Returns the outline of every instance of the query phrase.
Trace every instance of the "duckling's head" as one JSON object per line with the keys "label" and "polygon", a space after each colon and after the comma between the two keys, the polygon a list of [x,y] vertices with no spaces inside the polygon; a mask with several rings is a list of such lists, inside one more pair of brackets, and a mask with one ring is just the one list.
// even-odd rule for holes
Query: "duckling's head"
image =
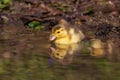
{"label": "duckling's head", "polygon": [[64,46],[66,45],[60,45],[56,44],[55,46],[51,46],[50,48],[51,52],[50,54],[51,58],[57,61],[61,64],[63,65],[67,65],[71,63],[73,59],[73,55],[68,54],[68,48],[67,50],[68,46],[69,45]]}
{"label": "duckling's head", "polygon": [[52,30],[52,32],[50,36],[50,40],[53,41],[56,39],[60,39],[63,38],[68,37],[68,34],[67,30],[64,25],[60,24],[62,25],[56,25]]}
{"label": "duckling's head", "polygon": [[64,49],[57,48],[55,49],[54,47],[50,47],[50,48],[52,52],[50,53],[51,57],[57,59],[57,60],[61,60],[64,59],[65,55],[66,57],[67,51]]}
{"label": "duckling's head", "polygon": [[68,37],[68,30],[67,25],[68,27],[68,22],[66,20],[62,19],[58,22],[58,25],[54,26],[52,29],[52,31],[50,37],[50,41],[53,41],[57,39],[60,39]]}

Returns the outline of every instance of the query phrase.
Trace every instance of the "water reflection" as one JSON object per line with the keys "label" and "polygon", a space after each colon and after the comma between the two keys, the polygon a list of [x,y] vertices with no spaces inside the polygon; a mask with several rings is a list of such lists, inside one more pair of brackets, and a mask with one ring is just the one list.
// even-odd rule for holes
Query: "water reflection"
{"label": "water reflection", "polygon": [[55,60],[64,65],[68,65],[68,64],[72,63],[73,59],[74,61],[74,56],[75,58],[77,53],[77,56],[80,55],[80,57],[87,56],[88,59],[88,57],[91,58],[89,57],[96,58],[105,58],[111,60],[116,60],[116,58],[119,62],[120,58],[118,56],[120,55],[118,54],[120,50],[119,51],[119,47],[117,48],[115,44],[111,41],[102,42],[101,40],[97,39],[93,39],[89,41],[84,41],[78,44],[71,44],[67,45],[66,43],[66,45],[62,44],[51,44],[50,49],[51,50],[50,54],[51,58]]}
{"label": "water reflection", "polygon": [[96,57],[103,58],[104,56],[104,58],[113,60],[118,59],[119,62],[120,58],[120,57],[117,56],[120,56],[119,54],[120,50],[120,47],[118,46],[119,45],[112,42],[114,41],[108,40],[104,42],[100,41],[102,40],[97,39],[93,39],[92,41],[91,39],[91,43],[89,48],[88,48],[90,52],[90,55],[94,57]]}
{"label": "water reflection", "polygon": [[70,44],[72,45],[68,44],[70,45],[65,44],[67,45],[61,44],[52,44],[50,47],[51,52],[50,55],[51,57],[59,62],[64,65],[66,65],[70,64],[73,60],[74,55],[80,53],[81,49],[82,49],[83,43],[78,43],[80,44]]}
{"label": "water reflection", "polygon": [[108,47],[105,48],[105,46],[103,42],[99,39],[92,39],[91,42],[89,49],[90,53],[91,56],[98,57],[103,57],[106,53],[105,52]]}
{"label": "water reflection", "polygon": [[[40,33],[36,35],[27,35],[24,37],[16,38],[12,40],[7,40],[4,44],[0,45],[0,80],[120,80],[120,62],[119,64],[120,59],[119,48],[114,45],[111,46],[114,47],[111,54],[107,54],[107,52],[105,52],[107,58],[104,57],[96,58],[98,55],[91,55],[90,49],[89,51],[90,43],[88,42],[83,42],[79,44],[65,45],[58,45],[52,44],[51,47],[46,34],[42,32],[40,35]],[[52,57],[54,60],[52,65],[49,64],[49,59]],[[13,43],[14,41],[15,39],[15,44],[12,44],[11,46],[11,42]],[[50,46],[51,52],[49,49]],[[110,51],[110,49],[107,50]],[[49,52],[50,54],[50,55],[48,54]]]}

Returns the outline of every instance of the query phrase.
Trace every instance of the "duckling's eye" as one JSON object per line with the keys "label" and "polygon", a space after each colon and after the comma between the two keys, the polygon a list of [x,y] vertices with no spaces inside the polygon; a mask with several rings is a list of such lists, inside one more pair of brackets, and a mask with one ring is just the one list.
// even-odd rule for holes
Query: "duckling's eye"
{"label": "duckling's eye", "polygon": [[60,33],[60,31],[56,32],[59,33]]}
{"label": "duckling's eye", "polygon": [[55,54],[58,56],[59,56],[59,53]]}

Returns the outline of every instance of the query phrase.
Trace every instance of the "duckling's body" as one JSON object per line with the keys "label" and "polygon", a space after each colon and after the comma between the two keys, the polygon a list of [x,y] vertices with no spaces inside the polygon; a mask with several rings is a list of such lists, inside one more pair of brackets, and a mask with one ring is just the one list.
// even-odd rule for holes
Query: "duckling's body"
{"label": "duckling's body", "polygon": [[70,44],[77,43],[84,39],[85,36],[84,35],[81,30],[76,27],[74,27],[68,24],[65,20],[61,20],[59,24],[55,26],[52,30],[52,35],[51,33],[50,40],[53,41],[55,42],[53,43],[62,44]]}
{"label": "duckling's body", "polygon": [[92,56],[103,56],[105,54],[105,50],[103,42],[99,39],[92,39],[91,44],[91,50],[90,51]]}
{"label": "duckling's body", "polygon": [[58,39],[55,40],[55,43],[64,44],[70,44],[70,40],[68,36],[66,36],[66,37]]}
{"label": "duckling's body", "polygon": [[111,40],[107,40],[106,42],[103,42],[99,39],[92,39],[91,42],[91,48],[89,48],[90,50],[90,52],[92,56],[101,57],[107,54],[112,54],[113,52],[113,48],[114,44],[113,43]]}

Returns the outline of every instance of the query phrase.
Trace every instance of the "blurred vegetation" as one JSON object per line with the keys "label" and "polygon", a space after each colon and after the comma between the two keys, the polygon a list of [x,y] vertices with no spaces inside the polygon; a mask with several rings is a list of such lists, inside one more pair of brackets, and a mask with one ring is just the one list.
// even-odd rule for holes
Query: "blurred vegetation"
{"label": "blurred vegetation", "polygon": [[0,9],[3,9],[7,7],[12,4],[12,0],[0,0]]}
{"label": "blurred vegetation", "polygon": [[49,6],[55,7],[59,10],[66,13],[68,10],[68,5],[64,3],[60,4],[55,3],[53,4],[49,4]]}
{"label": "blurred vegetation", "polygon": [[36,21],[32,21],[28,23],[28,27],[33,29],[36,30],[40,31],[45,29],[45,28],[42,24],[42,22]]}

